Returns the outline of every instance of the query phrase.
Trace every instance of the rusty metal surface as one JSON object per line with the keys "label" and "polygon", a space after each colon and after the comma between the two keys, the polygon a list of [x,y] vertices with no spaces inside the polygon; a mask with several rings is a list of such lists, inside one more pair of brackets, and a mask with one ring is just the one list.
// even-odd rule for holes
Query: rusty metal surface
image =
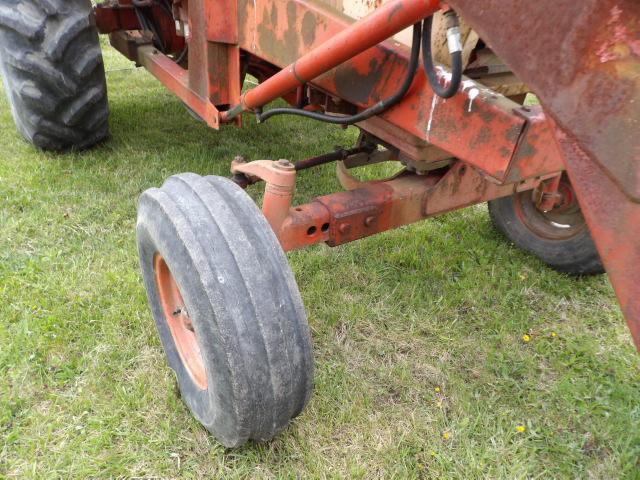
{"label": "rusty metal surface", "polygon": [[109,35],[110,45],[131,61],[137,62],[139,53],[141,47],[152,46],[152,42],[149,36],[143,34],[137,31],[129,31],[126,33],[122,31],[115,31]]}
{"label": "rusty metal surface", "polygon": [[251,179],[259,179],[265,181],[265,191],[263,200],[262,211],[278,238],[281,236],[282,225],[289,215],[295,189],[296,179],[296,167],[286,159],[281,159],[277,161],[259,160],[248,163],[236,160],[232,164],[231,171],[234,175],[241,174],[245,175]]}
{"label": "rusty metal surface", "polygon": [[[301,2],[288,2],[287,7],[287,18],[286,29],[282,34],[286,42],[290,44],[288,49],[278,49],[278,36],[283,30],[278,23],[278,2],[271,2],[267,16],[261,15],[263,22],[259,25],[253,22],[253,44],[247,47],[256,54],[255,38],[259,35],[258,42],[267,55],[260,57],[278,64],[272,60],[279,60],[293,48],[298,47],[288,66],[282,65],[283,69],[257,87],[245,93],[242,99],[242,105],[245,111],[260,107],[280,97],[284,94],[312,80],[382,42],[392,35],[413,24],[416,20],[430,15],[438,8],[439,0],[393,0],[357,22],[347,24],[345,28],[337,29],[331,37],[326,37],[318,42],[316,37],[317,19],[308,9],[302,16],[303,20],[300,25],[296,20],[299,11],[306,6]],[[251,6],[256,19],[258,14],[258,6],[256,2]],[[299,35],[306,48],[303,52],[299,51]],[[251,23],[241,23],[241,30],[251,27]]]}
{"label": "rusty metal surface", "polygon": [[537,106],[528,107],[522,106],[515,109],[516,113],[526,119],[526,126],[519,140],[517,148],[509,166],[505,180],[508,183],[537,176],[543,176],[563,171],[564,167],[563,156],[555,140],[555,130],[550,124],[541,107]]}
{"label": "rusty metal surface", "polygon": [[[513,112],[517,104],[471,80],[465,80],[462,90],[455,98],[445,101],[434,95],[421,68],[408,95],[403,102],[380,116],[398,131],[395,137],[401,136],[414,138],[396,145],[402,149],[407,143],[429,142],[457,157],[468,161],[498,179],[504,178],[525,124],[524,119]],[[238,0],[239,27],[239,41],[242,49],[275,65],[283,68],[299,59],[304,54],[335,38],[353,24],[353,20],[330,9],[321,3],[298,0],[287,2],[254,2],[250,0]],[[390,40],[369,49],[314,80],[313,84],[343,100],[362,108],[370,106],[396,91],[404,79],[408,64],[409,48],[394,41]],[[288,88],[295,88],[297,82],[291,82]]]}
{"label": "rusty metal surface", "polygon": [[[238,99],[241,80],[240,55],[244,56],[244,67],[260,79],[261,85],[247,94],[248,99],[258,96],[257,104],[298,85],[296,76],[311,77],[380,38],[368,37],[380,22],[390,32],[420,18],[410,18],[433,9],[436,1],[391,0],[380,11],[372,25],[363,20],[360,27],[350,30],[354,22],[320,4],[304,0],[248,2],[244,0],[223,0],[237,6],[239,19],[236,33],[230,20],[215,17],[217,6],[203,0],[181,1],[180,12],[186,11],[190,26],[189,69],[182,72],[165,60],[145,58],[156,76],[183,99],[194,99],[195,104],[187,103],[196,112],[208,111],[207,123],[217,129],[217,118],[206,104],[206,99],[221,110]],[[451,157],[462,159],[499,181],[511,182],[525,176],[547,174],[552,166],[560,163],[544,142],[533,141],[540,131],[540,113],[536,116],[520,111],[517,104],[471,80],[465,80],[460,93],[446,102],[433,94],[423,71],[419,69],[410,92],[401,103],[380,116],[358,125],[365,130],[370,129],[399,151],[410,163],[436,161]],[[408,48],[393,41],[387,41],[363,52],[313,81],[335,104],[362,108],[370,106],[395,92],[406,75]],[[278,72],[278,66],[285,66],[290,59],[296,62],[296,75],[289,68]],[[294,89],[285,97],[295,103],[301,92]],[[353,32],[359,33],[360,43],[354,47],[351,41]],[[228,8],[229,17],[233,16],[235,8]],[[185,81],[190,92],[183,91]],[[309,52],[300,59],[296,56]]]}
{"label": "rusty metal surface", "polygon": [[636,0],[540,0],[533,2],[524,2],[517,0],[485,0],[479,9],[477,0],[451,0],[450,4],[460,12],[521,79],[526,82],[539,97],[545,107],[554,117],[560,127],[570,133],[582,147],[587,155],[597,162],[628,195],[640,202],[640,142],[636,134],[640,128],[640,3]]}
{"label": "rusty metal surface", "polygon": [[[486,0],[480,9],[474,0],[451,0],[451,4],[462,13],[521,79],[531,86],[555,121],[554,133],[564,156],[564,162],[581,207],[637,346],[640,350],[640,203],[640,142],[637,135],[640,130],[640,2],[633,0],[543,0],[525,3],[513,0]],[[554,22],[549,22],[549,12],[553,12]],[[530,25],[525,30],[521,24]]]}
{"label": "rusty metal surface", "polygon": [[292,206],[296,177],[295,166],[286,160],[271,161],[261,160],[246,163],[240,158],[232,163],[231,173],[245,175],[248,181],[242,186],[261,180],[265,182],[265,191],[262,210],[286,252],[314,244],[324,242],[331,246],[339,245],[422,220],[432,216],[536,187],[542,180],[538,179],[504,185],[498,185],[488,180],[473,168],[459,161],[450,168],[445,168],[422,175],[404,171],[387,180],[364,182],[359,182],[350,190],[317,197],[308,204]]}
{"label": "rusty metal surface", "polygon": [[[214,104],[210,102],[207,98],[200,95],[191,88],[189,84],[189,75],[188,71],[182,68],[171,59],[157,51],[153,46],[148,45],[137,48],[135,52],[136,61],[145,68],[172,91],[212,128],[219,129],[219,113]],[[114,32],[111,37],[126,37],[131,34],[125,32]]]}
{"label": "rusty metal surface", "polygon": [[[95,9],[96,26],[99,32],[103,34],[108,34],[120,31],[132,30],[139,30],[141,27],[132,4],[132,0],[110,0],[97,5]],[[148,14],[152,17],[155,24],[162,37],[162,41],[166,48],[166,53],[174,53],[179,52],[185,47],[185,39],[177,35],[175,29],[173,19],[158,5],[153,5],[148,10]]]}
{"label": "rusty metal surface", "polygon": [[631,201],[611,178],[603,173],[601,169],[576,142],[565,134],[559,133],[559,140],[565,153],[567,169],[580,203],[581,208],[601,256],[610,280],[620,303],[621,308],[638,349],[640,348],[640,205]]}
{"label": "rusty metal surface", "polygon": [[[290,208],[290,194],[268,180],[265,210],[286,250],[322,241],[336,245],[468,205],[529,189],[567,169],[588,223],[637,344],[640,349],[640,241],[640,144],[637,133],[640,129],[640,1],[634,0],[543,0],[524,2],[517,0],[449,0],[505,63],[538,95],[557,126],[538,108],[525,108],[472,80],[464,79],[460,93],[446,101],[434,95],[421,69],[402,103],[359,126],[374,131],[403,155],[418,160],[427,155],[447,155],[465,161],[421,176],[405,173],[390,180],[359,185],[354,190],[323,196],[306,205]],[[390,0],[368,19],[357,23],[323,3],[310,0],[220,0],[181,0],[179,10],[187,12],[190,29],[189,71],[122,30],[111,33],[116,45],[147,68],[214,128],[219,126],[220,114],[216,106],[238,103],[243,70],[255,74],[263,84],[246,95],[244,108],[253,108],[281,96],[294,104],[302,99],[301,84],[307,82],[326,97],[326,104],[342,112],[369,107],[397,90],[407,73],[409,48],[392,40],[375,43],[429,14],[440,4],[438,0]],[[115,0],[97,11],[97,23],[104,32],[127,27],[131,12],[118,11]],[[162,30],[173,39],[175,33],[163,18]],[[125,7],[132,0],[120,0]]]}
{"label": "rusty metal surface", "polygon": [[325,242],[331,246],[343,244],[467,206],[509,195],[522,190],[531,190],[541,182],[537,179],[505,185],[498,185],[489,181],[472,167],[458,161],[452,168],[431,172],[428,176],[404,172],[386,181],[362,182],[354,185],[354,189],[318,197],[311,202],[290,209],[288,218],[282,223],[278,235],[284,249],[288,251],[316,243]]}
{"label": "rusty metal surface", "polygon": [[362,146],[349,149],[338,148],[333,152],[305,159],[295,163],[295,169],[298,171],[316,167],[327,163],[331,163],[340,160],[344,160],[350,157],[353,157],[362,153],[372,153],[372,150],[376,147]]}
{"label": "rusty metal surface", "polygon": [[139,22],[136,16],[132,5],[127,4],[123,1],[114,0],[110,0],[96,6],[95,10],[96,26],[98,30],[101,34],[106,34],[121,30],[135,30],[140,28]]}
{"label": "rusty metal surface", "polygon": [[[241,83],[240,78],[240,51],[237,44],[238,36],[237,13],[235,13],[237,6],[236,0],[221,0],[214,2],[202,0],[191,0],[183,5],[186,6],[189,29],[189,49],[188,54],[189,76],[189,87],[201,97],[209,99],[214,105],[225,106],[237,101],[240,94]],[[226,12],[222,16],[219,12]]]}

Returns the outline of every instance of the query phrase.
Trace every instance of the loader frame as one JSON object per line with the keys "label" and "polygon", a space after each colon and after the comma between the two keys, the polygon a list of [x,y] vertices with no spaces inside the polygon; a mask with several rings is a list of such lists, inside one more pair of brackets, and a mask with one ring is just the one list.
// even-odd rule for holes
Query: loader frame
{"label": "loader frame", "polygon": [[[541,210],[551,208],[561,175],[566,170],[638,348],[640,344],[640,149],[637,137],[640,125],[640,5],[633,0],[537,0],[483,0],[450,0],[446,6],[438,0],[390,0],[357,22],[327,4],[311,0],[201,0],[147,1],[162,39],[162,49],[143,31],[131,0],[109,0],[95,8],[98,31],[110,35],[112,46],[154,75],[212,128],[242,123],[242,112],[256,112],[278,97],[302,109],[349,115],[367,108],[396,91],[408,70],[409,48],[390,37],[444,8],[454,8],[540,99],[544,107],[526,107],[467,77],[457,95],[445,101],[435,94],[421,68],[406,96],[395,107],[356,125],[365,133],[357,151],[334,156],[345,191],[324,195],[305,205],[292,206],[297,168],[287,161],[234,161],[232,171],[237,177],[266,183],[263,210],[285,251],[321,242],[338,245],[456,209],[524,191],[534,191]],[[385,160],[398,160],[410,167],[391,179],[360,183],[348,174],[349,168]],[[242,93],[243,80],[248,73],[258,79],[259,85]]]}

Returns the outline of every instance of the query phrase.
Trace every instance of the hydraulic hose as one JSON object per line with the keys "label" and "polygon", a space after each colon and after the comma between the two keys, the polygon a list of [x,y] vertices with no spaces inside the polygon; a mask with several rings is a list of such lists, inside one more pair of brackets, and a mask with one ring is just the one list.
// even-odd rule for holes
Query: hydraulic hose
{"label": "hydraulic hose", "polygon": [[296,108],[274,108],[263,113],[261,110],[256,110],[258,122],[263,122],[276,115],[280,115],[284,114],[300,116],[333,124],[348,125],[360,122],[379,114],[389,109],[401,101],[407,93],[411,86],[418,68],[420,48],[420,40],[422,36],[422,24],[419,22],[413,25],[413,34],[411,50],[407,73],[403,83],[400,88],[395,94],[360,112],[354,115],[348,116],[343,116],[329,115]]}
{"label": "hydraulic hose", "polygon": [[[132,0],[132,4],[136,15],[142,29],[152,33],[154,46],[163,53],[166,53],[166,47],[163,40],[158,31],[156,26],[151,17],[147,15],[144,9],[152,7],[153,3],[149,0]],[[169,12],[169,13],[173,19],[173,15]]]}
{"label": "hydraulic hose", "polygon": [[448,23],[447,36],[448,46],[451,57],[452,72],[449,84],[443,86],[440,82],[433,62],[431,44],[433,16],[426,19],[422,35],[422,47],[424,68],[432,88],[437,95],[445,99],[453,97],[458,91],[461,83],[463,67],[462,63],[462,43],[458,17],[455,12],[450,11],[445,14]]}

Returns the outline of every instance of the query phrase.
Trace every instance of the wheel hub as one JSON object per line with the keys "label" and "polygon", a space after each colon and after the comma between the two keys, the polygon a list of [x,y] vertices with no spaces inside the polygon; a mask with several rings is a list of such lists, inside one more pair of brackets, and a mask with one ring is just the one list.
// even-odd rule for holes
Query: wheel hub
{"label": "wheel hub", "polygon": [[565,240],[581,233],[587,226],[572,188],[567,178],[563,176],[558,191],[561,199],[555,207],[545,213],[536,207],[536,201],[534,192],[528,191],[517,194],[515,203],[516,213],[524,225],[537,235],[550,240]]}
{"label": "wheel hub", "polygon": [[191,378],[198,387],[203,390],[207,388],[208,382],[204,362],[197,339],[195,330],[179,288],[175,279],[162,255],[156,253],[154,257],[154,268],[160,301],[164,312],[165,318],[177,349],[184,365]]}

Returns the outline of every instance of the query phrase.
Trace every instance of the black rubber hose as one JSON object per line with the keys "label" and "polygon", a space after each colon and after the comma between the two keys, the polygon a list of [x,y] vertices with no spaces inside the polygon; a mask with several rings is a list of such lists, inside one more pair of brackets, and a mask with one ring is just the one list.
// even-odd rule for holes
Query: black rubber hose
{"label": "black rubber hose", "polygon": [[344,125],[349,125],[366,120],[387,110],[402,100],[411,86],[418,68],[420,48],[420,40],[422,36],[422,24],[419,22],[413,25],[413,35],[411,51],[407,74],[403,83],[399,90],[392,96],[379,102],[373,106],[354,115],[348,116],[340,116],[330,115],[294,108],[276,108],[263,112],[257,111],[258,122],[263,122],[276,115],[280,115],[284,114],[300,116],[329,123]]}
{"label": "black rubber hose", "polygon": [[176,57],[174,61],[176,64],[180,64],[186,57],[188,53],[188,45],[185,45],[184,49],[182,51],[177,58]]}
{"label": "black rubber hose", "polygon": [[173,20],[175,19],[174,15],[172,10],[171,3],[166,0],[160,3],[161,6],[167,15]]}
{"label": "black rubber hose", "polygon": [[134,10],[142,29],[151,32],[153,36],[154,47],[161,51],[162,53],[166,53],[166,47],[151,17],[148,17],[144,9],[149,6],[145,0],[133,0]]}
{"label": "black rubber hose", "polygon": [[[453,97],[458,91],[462,80],[463,65],[462,64],[462,51],[451,52],[451,61],[452,67],[451,76],[451,80],[448,86],[443,86],[440,82],[434,66],[432,55],[431,43],[433,16],[425,20],[422,35],[422,47],[424,68],[432,88],[437,95],[445,99]],[[455,26],[458,26],[458,19],[453,12],[448,15],[455,15]]]}

